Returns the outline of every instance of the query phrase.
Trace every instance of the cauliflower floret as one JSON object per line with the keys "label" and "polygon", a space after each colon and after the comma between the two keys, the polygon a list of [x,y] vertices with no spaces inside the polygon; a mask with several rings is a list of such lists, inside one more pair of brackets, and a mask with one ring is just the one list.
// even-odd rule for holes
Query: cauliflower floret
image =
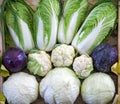
{"label": "cauliflower floret", "polygon": [[11,104],[30,104],[37,99],[38,95],[38,83],[35,77],[26,73],[22,72],[17,73],[13,74],[3,83],[3,93],[7,99],[8,103]]}
{"label": "cauliflower floret", "polygon": [[89,76],[91,71],[93,70],[93,63],[92,58],[88,56],[83,54],[83,55],[80,56],[75,58],[74,62],[73,63],[73,69],[75,72],[79,77],[80,78],[85,78]]}
{"label": "cauliflower floret", "polygon": [[50,57],[46,52],[42,51],[36,51],[34,52],[29,54],[28,57],[28,62],[27,67],[30,72],[36,75],[43,76],[45,76],[52,67],[52,66],[51,62]]}
{"label": "cauliflower floret", "polygon": [[68,45],[63,44],[59,46],[54,49],[53,49],[51,57],[51,61],[53,62],[54,66],[58,66],[56,67],[63,66],[70,66],[72,64],[73,60],[73,59],[75,56],[75,51],[73,47],[69,45]]}

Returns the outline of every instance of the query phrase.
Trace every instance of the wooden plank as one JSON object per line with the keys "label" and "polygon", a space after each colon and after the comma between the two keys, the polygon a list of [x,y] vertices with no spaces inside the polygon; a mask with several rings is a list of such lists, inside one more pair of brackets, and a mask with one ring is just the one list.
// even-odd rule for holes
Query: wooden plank
{"label": "wooden plank", "polygon": [[[119,4],[118,6],[118,60],[119,60],[118,64],[120,64],[120,6],[119,6],[120,5],[120,1],[118,3]],[[120,75],[118,76],[118,95],[119,95],[118,100],[120,102]],[[120,70],[120,69],[119,70]],[[120,71],[119,72],[120,72]]]}
{"label": "wooden plank", "polygon": [[[0,59],[2,56],[2,35],[0,31]],[[0,76],[0,92],[2,92],[2,90],[3,78],[4,77]],[[1,5],[3,0],[0,0],[0,5]],[[0,24],[0,29],[1,27],[1,22]]]}
{"label": "wooden plank", "polygon": [[1,5],[3,0],[0,0],[0,5]]}
{"label": "wooden plank", "polygon": [[3,78],[4,77],[0,76],[0,92],[2,92],[2,90]]}
{"label": "wooden plank", "polygon": [[36,8],[40,0],[24,0],[26,1],[28,5],[30,5],[33,10],[36,10]]}

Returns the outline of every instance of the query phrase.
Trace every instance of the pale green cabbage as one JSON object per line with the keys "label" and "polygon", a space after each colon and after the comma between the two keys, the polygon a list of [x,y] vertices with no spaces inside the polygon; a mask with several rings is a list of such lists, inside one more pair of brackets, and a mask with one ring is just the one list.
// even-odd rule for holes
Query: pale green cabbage
{"label": "pale green cabbage", "polygon": [[60,10],[60,8],[58,0],[40,0],[40,2],[38,6],[37,10],[34,15],[34,26],[35,36],[36,44],[37,48],[38,48],[45,51],[51,51],[56,43],[57,36],[58,22],[58,18]]}
{"label": "pale green cabbage", "polygon": [[74,103],[77,98],[79,94],[80,86],[80,81],[76,76],[74,72],[70,69],[65,67],[64,68],[60,67],[62,68],[55,68],[49,72],[48,73],[45,77],[41,80],[39,88],[41,97],[44,98],[45,102],[51,104],[74,104]]}
{"label": "pale green cabbage", "polygon": [[93,9],[87,17],[83,23],[81,27],[75,36],[72,42],[72,44],[79,52],[80,53],[85,53],[83,54],[87,53],[90,54],[92,50],[106,38],[111,29],[113,29],[116,19],[117,15],[117,10],[115,6],[111,3],[109,2],[104,3],[100,4]]}
{"label": "pale green cabbage", "polygon": [[112,99],[114,97],[115,91],[115,86],[113,81],[109,75],[104,73],[97,72],[97,73],[92,74],[87,78],[83,81],[81,88],[81,94],[84,101],[88,104],[109,104],[109,103]]}
{"label": "pale green cabbage", "polygon": [[79,27],[85,18],[87,11],[88,4],[87,0],[65,0],[64,3],[63,7],[63,11],[62,16],[60,20],[58,32],[58,40],[61,44],[62,43],[70,44],[73,38]]}

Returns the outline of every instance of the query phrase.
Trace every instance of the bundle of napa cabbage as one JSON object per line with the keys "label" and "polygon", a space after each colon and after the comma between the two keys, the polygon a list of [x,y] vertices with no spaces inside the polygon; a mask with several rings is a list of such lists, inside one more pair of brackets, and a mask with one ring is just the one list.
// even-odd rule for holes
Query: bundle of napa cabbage
{"label": "bundle of napa cabbage", "polygon": [[58,31],[58,40],[61,44],[62,43],[70,44],[74,36],[81,24],[85,18],[87,13],[88,4],[87,0],[65,0],[64,3],[63,8],[62,12],[63,11],[60,21]]}
{"label": "bundle of napa cabbage", "polygon": [[56,44],[57,36],[58,22],[58,18],[60,10],[60,8],[58,0],[40,0],[38,7],[34,15],[34,28],[35,40],[37,48],[38,48],[44,51],[51,51],[55,45]]}
{"label": "bundle of napa cabbage", "polygon": [[8,1],[7,1],[5,6],[6,8],[5,13],[6,23],[11,36],[16,46],[26,51],[31,49],[34,48],[33,30],[32,24],[33,22],[33,12],[31,8],[22,0],[23,1],[15,0],[17,1],[10,0]]}
{"label": "bundle of napa cabbage", "polygon": [[83,23],[81,27],[75,36],[72,42],[72,45],[78,50],[80,54],[82,53],[86,54],[84,53],[90,54],[94,48],[104,40],[108,35],[111,29],[113,29],[116,21],[117,15],[117,10],[115,6],[116,5],[114,5],[110,2],[104,2],[106,3],[102,3],[96,6],[89,14]]}

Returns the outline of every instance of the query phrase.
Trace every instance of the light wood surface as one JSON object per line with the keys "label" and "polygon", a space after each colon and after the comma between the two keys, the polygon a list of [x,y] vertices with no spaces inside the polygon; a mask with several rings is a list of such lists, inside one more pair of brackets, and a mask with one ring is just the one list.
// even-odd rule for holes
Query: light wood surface
{"label": "light wood surface", "polygon": [[0,92],[2,92],[2,90],[3,78],[4,77],[0,76]]}
{"label": "light wood surface", "polygon": [[[2,57],[2,35],[1,31],[0,32],[0,57]],[[0,92],[2,92],[2,90],[3,78],[4,77],[0,76]],[[3,0],[0,0],[0,5],[1,5]],[[1,22],[0,23],[0,30],[1,30]]]}
{"label": "light wood surface", "polygon": [[[119,61],[118,64],[120,64],[120,6],[118,6],[118,59]],[[118,76],[118,95],[119,95],[119,97],[118,97],[118,101],[120,101],[120,75]],[[120,68],[118,67],[119,69],[118,68],[119,72],[120,72]],[[118,3],[120,5],[120,1]],[[120,73],[119,73],[120,74]]]}
{"label": "light wood surface", "polygon": [[28,5],[30,5],[33,10],[36,10],[36,8],[40,0],[24,0],[26,1]]}

